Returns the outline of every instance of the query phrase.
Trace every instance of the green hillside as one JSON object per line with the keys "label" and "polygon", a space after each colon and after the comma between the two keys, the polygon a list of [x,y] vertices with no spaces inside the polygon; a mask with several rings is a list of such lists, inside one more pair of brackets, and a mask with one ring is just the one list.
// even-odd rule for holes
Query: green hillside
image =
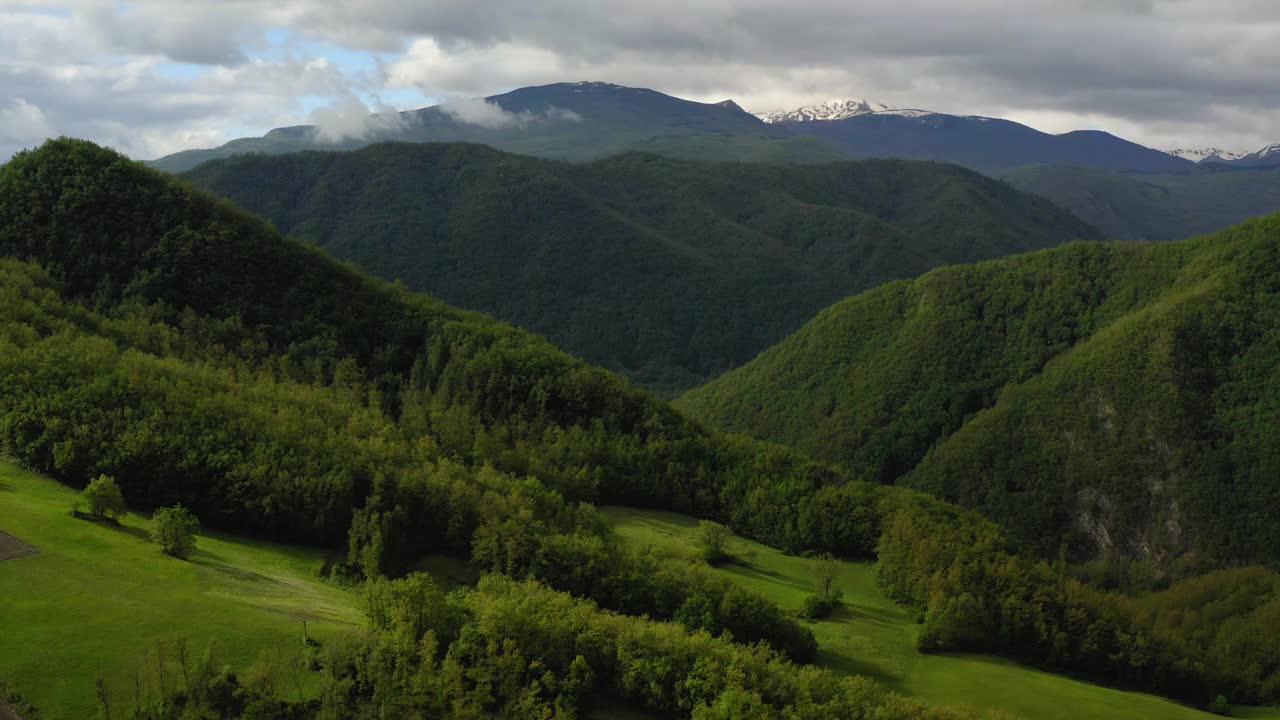
{"label": "green hillside", "polygon": [[[69,517],[69,511],[78,494],[74,490],[0,461],[0,529],[39,549],[36,555],[0,562],[0,586],[6,589],[0,617],[6,651],[0,654],[0,676],[18,687],[49,718],[92,718],[98,712],[94,695],[94,677],[103,675],[117,711],[133,707],[134,673],[143,673],[152,687],[158,682],[154,667],[157,642],[169,645],[166,656],[180,638],[186,638],[193,666],[212,644],[217,661],[245,669],[261,657],[287,664],[302,658],[304,619],[311,637],[324,643],[365,625],[355,596],[317,578],[324,556],[319,550],[252,541],[219,533],[203,533],[191,563],[166,557],[145,537],[151,521],[145,516],[129,513],[117,526]],[[281,694],[315,696],[318,683],[307,677],[301,690],[289,684]],[[176,683],[183,669],[168,657],[165,670]]]}
{"label": "green hillside", "polygon": [[1274,452],[1266,439],[1280,430],[1273,356],[1280,319],[1277,291],[1280,216],[1271,216],[1208,237],[1171,244],[1083,244],[985,263],[939,269],[915,281],[895,283],[841,302],[752,362],[687,395],[677,405],[719,427],[786,442],[843,466],[856,476],[913,487],[982,510],[1051,558],[1063,542],[1074,557],[1116,555],[1153,561],[1161,572],[1179,573],[1178,567],[1280,559],[1280,537],[1269,519],[1280,506]]}
{"label": "green hillside", "polygon": [[1049,204],[961,168],[932,164],[884,161],[804,166],[694,163],[633,154],[577,165],[521,157],[468,145],[379,145],[352,152],[243,157],[202,166],[186,178],[268,218],[284,233],[313,243],[380,276],[533,330],[590,362],[622,372],[658,392],[686,388],[744,362],[840,297],[943,264],[985,259],[1097,236],[1097,232]]}
{"label": "green hillside", "polygon": [[[314,701],[284,697],[257,670],[201,661],[181,688],[149,684],[143,717],[351,717],[412,714],[517,718],[622,705],[663,717],[744,709],[814,719],[881,712],[887,717],[959,717],[903,699],[872,683],[797,665],[817,652],[812,633],[776,604],[703,569],[639,554],[612,536],[589,500],[657,505],[719,516],[732,511],[741,527],[775,528],[770,508],[748,509],[746,495],[840,480],[790,450],[708,434],[618,378],[566,356],[533,335],[372,280],[274,232],[267,225],[220,201],[91,143],[59,139],[0,167],[0,252],[18,258],[0,261],[0,447],[20,462],[75,487],[106,473],[140,511],[180,501],[210,527],[327,549],[326,576],[358,585],[373,632],[324,643],[306,676],[320,691]],[[492,574],[471,594],[447,595],[417,567],[467,563],[466,575]],[[25,668],[12,682],[15,690],[48,697],[47,680]],[[402,672],[429,679],[407,687]],[[129,661],[102,672],[128,673]]]}
{"label": "green hillside", "polygon": [[1210,165],[1179,173],[1126,173],[1062,165],[1049,166],[1041,165],[1025,167],[1002,173],[1001,177],[1018,189],[1045,197],[1105,232],[1108,238],[1131,240],[1172,240],[1216,231],[1251,218],[1280,210],[1280,168],[1234,168]]}

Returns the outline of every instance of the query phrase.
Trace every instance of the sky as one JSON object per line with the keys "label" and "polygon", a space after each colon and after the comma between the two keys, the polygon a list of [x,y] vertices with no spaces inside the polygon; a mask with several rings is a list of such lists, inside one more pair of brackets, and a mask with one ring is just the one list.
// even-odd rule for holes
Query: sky
{"label": "sky", "polygon": [[594,80],[643,87],[702,102],[731,98],[750,111],[789,109],[834,98],[866,98],[893,106],[1009,118],[1051,132],[1099,128],[1150,146],[1255,150],[1280,139],[1280,0],[580,0],[135,0],[131,2],[0,0],[0,161],[53,135],[85,137],[145,160],[293,124],[358,122],[368,114],[491,95],[527,85]]}

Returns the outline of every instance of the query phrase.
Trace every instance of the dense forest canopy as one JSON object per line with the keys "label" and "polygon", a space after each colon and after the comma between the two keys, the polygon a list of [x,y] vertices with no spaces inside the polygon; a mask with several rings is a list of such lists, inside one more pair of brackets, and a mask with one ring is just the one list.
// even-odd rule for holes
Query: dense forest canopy
{"label": "dense forest canopy", "polygon": [[1055,557],[1061,545],[1080,559],[1110,554],[1153,561],[1164,571],[1177,573],[1177,567],[1280,560],[1280,539],[1271,520],[1280,504],[1273,439],[1280,430],[1280,396],[1276,392],[1280,216],[1271,216],[1204,238],[1169,244],[1078,244],[1018,257],[938,270],[917,280],[895,283],[841,302],[748,365],[684,396],[677,406],[724,429],[789,443],[841,466],[854,476],[917,488],[987,513],[1047,557]]}
{"label": "dense forest canopy", "polygon": [[897,161],[871,161],[802,166],[690,162],[632,153],[581,165],[511,155],[481,146],[454,144],[382,144],[351,152],[239,157],[205,164],[184,177],[268,218],[284,233],[310,242],[377,275],[538,332],[590,362],[620,371],[651,389],[667,392],[686,388],[744,362],[804,323],[819,309],[847,295],[944,264],[985,259],[1099,236],[1097,231],[1049,203],[959,167]]}

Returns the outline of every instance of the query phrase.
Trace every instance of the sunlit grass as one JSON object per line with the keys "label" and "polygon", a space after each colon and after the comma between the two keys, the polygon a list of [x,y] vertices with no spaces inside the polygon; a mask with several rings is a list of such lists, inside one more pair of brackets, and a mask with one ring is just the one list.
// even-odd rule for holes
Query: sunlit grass
{"label": "sunlit grass", "polygon": [[[353,595],[317,578],[323,555],[318,551],[244,539],[218,533],[202,533],[190,562],[167,557],[147,538],[148,518],[132,513],[122,518],[120,527],[69,517],[68,512],[77,494],[73,489],[0,461],[0,528],[39,549],[38,554],[0,563],[0,676],[43,710],[47,718],[96,718],[94,679],[103,674],[114,706],[132,709],[134,701],[134,675],[158,640],[172,645],[180,637],[186,637],[193,656],[199,658],[216,638],[214,661],[242,670],[266,648],[282,654],[301,653],[304,618],[310,637],[323,641],[362,623]],[[154,661],[143,672],[144,683],[155,684]],[[170,689],[181,672],[176,664],[170,664]]]}
{"label": "sunlit grass", "polygon": [[[1025,667],[1002,658],[978,655],[926,655],[915,651],[913,643],[917,627],[912,612],[889,601],[876,585],[870,563],[843,562],[837,583],[844,593],[844,604],[831,619],[810,624],[821,645],[819,663],[838,671],[871,676],[902,693],[949,706],[967,706],[1035,720],[1076,720],[1080,718],[1113,718],[1129,720],[1207,720],[1215,716],[1152,695],[1117,690]],[[788,555],[758,543],[736,537],[728,545],[735,560],[716,569],[742,585],[761,592],[788,609],[799,610],[804,598],[813,591],[811,560]],[[671,513],[614,507],[603,510],[613,522],[615,531],[633,543],[662,552],[697,555],[697,522],[691,518]],[[1261,718],[1280,718],[1280,710],[1254,708],[1241,710],[1240,715]]]}

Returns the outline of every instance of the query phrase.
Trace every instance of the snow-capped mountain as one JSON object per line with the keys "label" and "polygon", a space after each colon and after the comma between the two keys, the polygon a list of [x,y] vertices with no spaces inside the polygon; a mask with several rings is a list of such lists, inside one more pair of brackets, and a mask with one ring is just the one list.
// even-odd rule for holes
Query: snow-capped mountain
{"label": "snow-capped mountain", "polygon": [[1246,152],[1228,151],[1217,148],[1206,148],[1198,149],[1180,148],[1167,151],[1170,155],[1195,162],[1229,162],[1241,159],[1250,154]]}
{"label": "snow-capped mountain", "polygon": [[1267,166],[1280,165],[1280,144],[1273,144],[1255,152],[1238,152],[1226,151],[1216,148],[1194,149],[1179,149],[1167,151],[1170,155],[1199,163],[1223,163],[1238,166]]}
{"label": "snow-capped mountain", "polygon": [[1272,144],[1254,153],[1243,155],[1240,159],[1241,163],[1256,164],[1264,164],[1280,163],[1280,144]]}
{"label": "snow-capped mountain", "polygon": [[821,104],[809,105],[794,110],[755,114],[766,123],[799,122],[821,120],[839,120],[862,115],[893,110],[891,107],[877,102],[859,99],[833,99]]}

